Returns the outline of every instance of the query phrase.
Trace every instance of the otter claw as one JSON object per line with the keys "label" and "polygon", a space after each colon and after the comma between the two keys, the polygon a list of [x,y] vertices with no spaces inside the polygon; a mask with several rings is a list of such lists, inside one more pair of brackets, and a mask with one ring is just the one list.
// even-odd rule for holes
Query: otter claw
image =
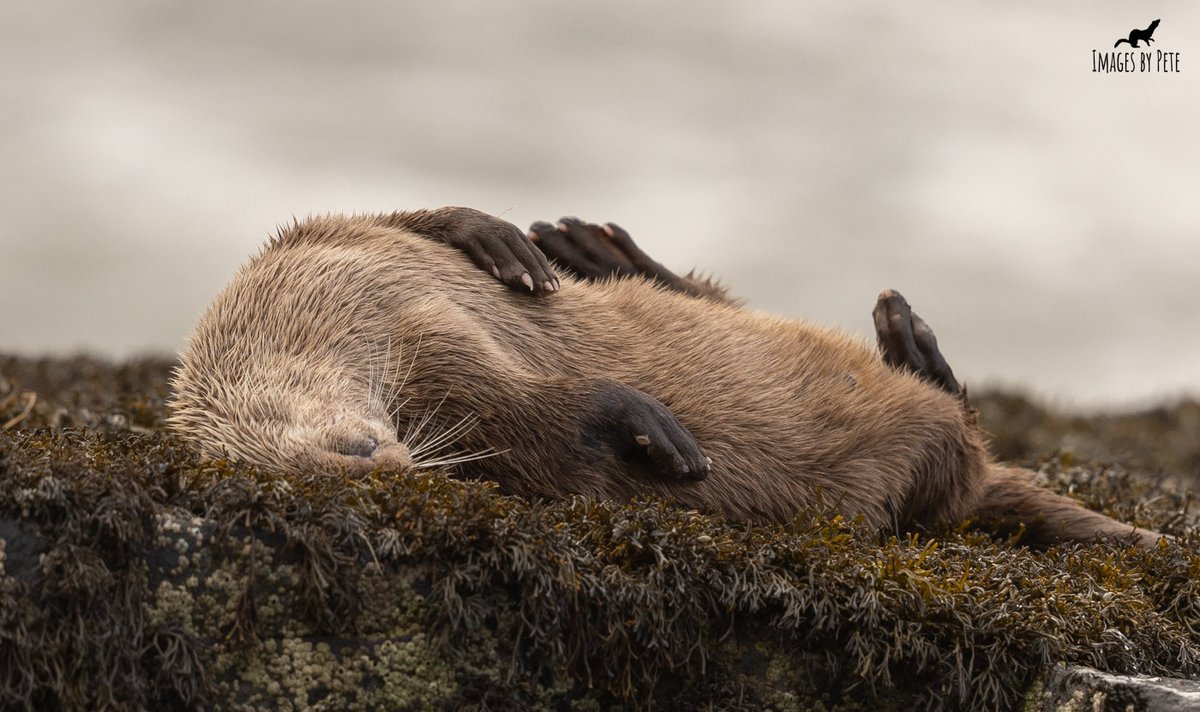
{"label": "otter claw", "polygon": [[539,292],[545,284],[556,278],[547,257],[524,231],[498,218],[465,208],[448,208],[441,211],[449,226],[436,236],[463,252],[480,268],[490,272],[494,277],[512,288],[532,292]]}
{"label": "otter claw", "polygon": [[648,468],[660,476],[694,481],[704,479],[708,473],[706,459],[697,441],[666,406],[648,394],[617,382],[602,380],[597,383],[589,433],[585,438],[607,443],[613,454]]}

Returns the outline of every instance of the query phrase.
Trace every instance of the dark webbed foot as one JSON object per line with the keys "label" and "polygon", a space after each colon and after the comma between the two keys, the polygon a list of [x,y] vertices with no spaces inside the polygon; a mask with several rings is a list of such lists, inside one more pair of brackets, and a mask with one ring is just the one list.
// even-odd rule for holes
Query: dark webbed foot
{"label": "dark webbed foot", "polygon": [[465,252],[478,267],[488,272],[513,289],[534,292],[552,292],[558,290],[559,282],[546,257],[519,228],[502,219],[469,208],[448,208],[437,212],[444,218],[441,237],[450,245]]}
{"label": "dark webbed foot", "polygon": [[585,438],[606,443],[618,454],[634,462],[642,462],[659,474],[667,477],[696,481],[704,479],[711,469],[711,461],[705,456],[696,440],[678,421],[668,408],[650,395],[636,389],[614,382],[604,382],[594,394],[589,422],[585,423]]}
{"label": "dark webbed foot", "polygon": [[545,222],[533,223],[528,236],[546,255],[579,277],[588,280],[639,275],[666,282],[677,281],[676,276],[637,247],[626,231],[612,223],[601,225],[586,223],[574,217],[562,217],[556,225]]}
{"label": "dark webbed foot", "polygon": [[895,368],[906,368],[923,379],[964,400],[966,396],[965,388],[957,382],[950,367],[938,348],[936,337],[928,325],[912,311],[904,296],[893,290],[885,290],[880,294],[873,312],[878,342],[885,362]]}
{"label": "dark webbed foot", "polygon": [[732,303],[724,288],[712,280],[693,274],[680,277],[642,251],[623,228],[613,223],[597,224],[585,223],[574,217],[564,217],[555,225],[545,222],[533,223],[528,236],[544,253],[564,269],[583,280],[593,280],[639,276],[650,279],[671,290],[695,297],[706,298],[714,301]]}

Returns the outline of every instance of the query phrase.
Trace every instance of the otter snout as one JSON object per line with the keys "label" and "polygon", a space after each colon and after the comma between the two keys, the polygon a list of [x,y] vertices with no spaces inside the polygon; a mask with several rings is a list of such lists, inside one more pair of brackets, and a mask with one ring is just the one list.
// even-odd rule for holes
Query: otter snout
{"label": "otter snout", "polygon": [[370,423],[363,423],[360,427],[344,427],[336,428],[334,433],[326,433],[324,450],[328,453],[327,457],[342,466],[361,471],[368,471],[376,469],[405,470],[412,466],[412,457],[407,447]]}
{"label": "otter snout", "polygon": [[379,444],[376,438],[370,435],[359,438],[347,438],[335,445],[334,451],[343,455],[362,458],[368,458],[372,456],[377,449]]}
{"label": "otter snout", "polygon": [[412,466],[412,458],[407,447],[397,442],[378,445],[368,460],[373,462],[375,467],[393,470],[406,470]]}

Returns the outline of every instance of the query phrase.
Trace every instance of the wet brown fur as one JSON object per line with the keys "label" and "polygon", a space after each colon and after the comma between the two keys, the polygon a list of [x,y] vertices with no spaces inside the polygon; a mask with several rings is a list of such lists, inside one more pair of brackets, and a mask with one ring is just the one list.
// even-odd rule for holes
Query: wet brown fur
{"label": "wet brown fur", "polygon": [[[1029,473],[991,464],[981,436],[956,398],[884,364],[874,347],[837,331],[671,292],[642,279],[586,283],[563,277],[560,292],[536,297],[506,288],[451,247],[426,238],[446,217],[440,210],[387,215],[312,219],[286,228],[240,271],[202,318],[183,354],[175,382],[172,424],[210,456],[227,455],[272,467],[419,467],[454,453],[502,452],[470,463],[470,468],[518,495],[556,497],[576,494],[619,500],[652,493],[682,505],[749,522],[783,522],[816,503],[889,530],[986,514],[1039,523],[1045,541],[1129,534],[1132,529],[1029,484]],[[712,459],[712,472],[701,482],[666,480],[588,441],[590,405],[605,378],[648,392],[668,407]],[[366,432],[380,440],[379,452],[368,460],[337,454],[337,444]],[[422,457],[413,447],[458,425],[456,439]]]}

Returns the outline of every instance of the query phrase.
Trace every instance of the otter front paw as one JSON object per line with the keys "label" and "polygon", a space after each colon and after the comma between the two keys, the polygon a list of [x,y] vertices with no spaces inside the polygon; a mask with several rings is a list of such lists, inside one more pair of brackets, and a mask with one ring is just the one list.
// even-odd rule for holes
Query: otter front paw
{"label": "otter front paw", "polygon": [[476,265],[514,289],[533,292],[553,292],[558,290],[560,284],[546,257],[519,228],[499,218],[468,208],[444,208],[451,221],[444,239],[448,244],[465,252]]}
{"label": "otter front paw", "polygon": [[586,223],[574,217],[562,217],[555,226],[545,222],[536,222],[530,227],[529,238],[549,257],[582,279],[591,280],[641,275],[674,287],[678,278],[640,249],[625,230],[611,222],[601,225]]}
{"label": "otter front paw", "polygon": [[590,435],[597,440],[608,443],[617,454],[635,462],[647,465],[657,473],[671,478],[697,481],[706,478],[711,468],[711,460],[705,456],[696,440],[679,422],[667,407],[648,394],[616,382],[607,382],[595,392]]}

